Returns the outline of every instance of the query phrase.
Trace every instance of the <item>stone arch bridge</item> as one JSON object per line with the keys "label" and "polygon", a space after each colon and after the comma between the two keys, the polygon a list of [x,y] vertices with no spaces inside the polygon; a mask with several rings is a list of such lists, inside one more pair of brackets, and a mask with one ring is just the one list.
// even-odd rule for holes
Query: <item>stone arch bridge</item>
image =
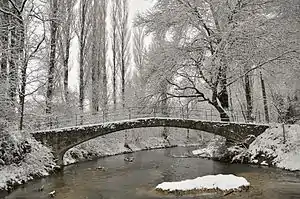
{"label": "stone arch bridge", "polygon": [[91,139],[108,134],[128,129],[142,128],[147,127],[171,127],[191,129],[203,131],[211,133],[225,137],[229,141],[242,141],[249,135],[253,135],[257,136],[264,132],[270,126],[262,124],[234,123],[225,122],[207,121],[191,119],[167,118],[152,117],[152,118],[135,119],[95,124],[78,126],[46,130],[41,130],[33,133],[33,138],[52,148],[53,153],[57,161],[57,165],[63,165],[63,157],[66,151],[73,147]]}

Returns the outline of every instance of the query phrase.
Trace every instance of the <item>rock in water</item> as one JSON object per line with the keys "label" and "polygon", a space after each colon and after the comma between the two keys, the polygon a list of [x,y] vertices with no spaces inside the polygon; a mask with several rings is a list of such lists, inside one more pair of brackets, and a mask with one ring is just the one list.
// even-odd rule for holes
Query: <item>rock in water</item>
{"label": "rock in water", "polygon": [[126,157],[125,156],[124,161],[130,162],[133,162],[134,158],[135,157]]}
{"label": "rock in water", "polygon": [[101,166],[100,166],[96,168],[98,169],[96,170],[100,170],[105,171],[105,168]]}
{"label": "rock in water", "polygon": [[55,195],[56,191],[55,190],[53,191],[48,194],[49,196],[49,197],[53,198]]}
{"label": "rock in water", "polygon": [[43,185],[37,190],[40,192],[44,190],[44,185]]}

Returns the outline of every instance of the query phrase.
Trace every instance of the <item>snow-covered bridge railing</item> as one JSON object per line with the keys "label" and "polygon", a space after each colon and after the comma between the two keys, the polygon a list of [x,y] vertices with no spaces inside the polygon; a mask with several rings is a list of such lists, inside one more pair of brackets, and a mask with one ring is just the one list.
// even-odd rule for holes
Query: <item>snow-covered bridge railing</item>
{"label": "snow-covered bridge railing", "polygon": [[[27,123],[32,130],[42,130],[75,126],[79,126],[83,125],[94,124],[117,121],[128,119],[145,118],[156,117],[190,119],[195,119],[205,121],[221,121],[222,119],[217,111],[213,109],[201,108],[172,107],[168,107],[167,109],[163,109],[155,107],[131,107],[127,108],[123,108],[112,110],[105,110],[92,113],[91,112],[81,113],[76,113],[61,115],[50,115],[42,117],[42,116],[35,117],[29,121]],[[262,124],[264,123],[263,118],[259,115],[252,121],[246,121],[246,120],[242,113],[229,111],[227,113],[231,122],[240,123],[257,123]]]}

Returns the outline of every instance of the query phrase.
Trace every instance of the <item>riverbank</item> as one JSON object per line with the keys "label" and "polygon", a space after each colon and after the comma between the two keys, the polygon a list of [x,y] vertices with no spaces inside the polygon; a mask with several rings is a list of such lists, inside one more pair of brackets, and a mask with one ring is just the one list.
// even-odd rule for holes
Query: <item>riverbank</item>
{"label": "riverbank", "polygon": [[54,158],[52,154],[50,149],[44,146],[31,137],[29,134],[24,133],[14,132],[2,136],[0,142],[0,151],[1,155],[0,162],[0,191],[8,191],[14,188],[15,186],[26,183],[28,181],[38,177],[48,176],[58,168],[54,161]]}
{"label": "riverbank", "polygon": [[300,171],[300,125],[296,124],[292,125],[274,125],[272,126],[254,140],[249,146],[241,144],[236,145],[229,148],[225,150],[220,148],[218,144],[213,142],[209,144],[206,148],[196,150],[191,153],[199,157],[206,158],[228,162],[235,163],[252,164],[266,166],[275,167],[291,171]]}
{"label": "riverbank", "polygon": [[[49,198],[49,193],[55,191],[55,199],[73,199],[86,198],[93,199],[106,198],[150,199],[173,198],[206,198],[215,199],[220,198],[245,199],[264,199],[268,198],[277,199],[294,199],[300,197],[300,182],[299,173],[295,172],[290,172],[278,169],[254,166],[243,164],[230,164],[199,158],[179,158],[184,154],[188,154],[197,147],[177,147],[173,148],[143,151],[130,154],[120,155],[97,159],[67,166],[60,172],[45,178],[32,181],[27,183],[16,189],[4,199],[13,199],[20,198],[24,199],[45,198]],[[249,191],[231,192],[225,197],[223,192],[219,191],[213,191],[210,196],[205,193],[197,193],[185,196],[173,194],[166,195],[155,190],[156,186],[163,182],[181,181],[209,175],[216,175],[219,174],[232,174],[236,176],[243,177],[250,183]],[[133,162],[123,161],[127,157],[133,158]]]}
{"label": "riverbank", "polygon": [[256,138],[254,142],[250,144],[249,149],[248,149],[240,155],[246,157],[243,159],[248,159],[249,163],[276,167],[292,171],[300,170],[300,125],[295,124],[293,125],[284,125],[284,129],[282,125],[277,125],[273,126],[262,134]]}
{"label": "riverbank", "polygon": [[[250,144],[249,148],[237,147],[237,146],[226,149],[224,139],[207,133],[189,130],[191,131],[179,129],[170,129],[166,136],[162,137],[162,128],[155,128],[125,131],[100,137],[86,142],[69,150],[64,157],[64,164],[67,165],[82,161],[109,156],[145,150],[164,148],[179,146],[202,146],[199,150],[194,151],[194,155],[201,157],[211,158],[215,160],[220,160],[235,163],[246,163],[277,167],[293,171],[300,170],[300,125],[285,125],[285,137],[284,139],[282,126],[273,126],[257,138]],[[43,177],[49,175],[57,169],[51,150],[37,142],[29,135],[15,133],[17,134],[10,134],[8,141],[2,142],[0,151],[11,151],[8,155],[7,159],[14,159],[17,153],[22,157],[15,161],[5,162],[0,158],[0,191],[9,191],[15,186],[22,184],[37,177]],[[20,143],[28,143],[30,150],[20,151]],[[185,154],[188,156],[192,154]]]}
{"label": "riverbank", "polygon": [[[149,128],[151,129],[130,130],[104,136],[88,141],[69,150],[64,157],[64,164],[67,165],[82,161],[121,154],[145,150],[164,148],[179,146],[196,146],[203,145],[211,139],[212,135],[210,134],[197,131],[177,129],[169,129],[165,138],[162,137],[162,128]],[[11,191],[14,187],[25,183],[35,178],[48,176],[58,168],[54,161],[54,159],[50,149],[42,145],[31,137],[29,134],[10,133],[5,140],[0,141],[1,146],[6,146],[6,148],[3,147],[3,151],[6,151],[7,160],[5,163],[1,158],[0,163],[0,192],[4,192]],[[27,143],[30,150],[26,151],[20,150],[22,143]],[[23,157],[21,159],[15,162],[9,160],[13,160],[16,153]]]}

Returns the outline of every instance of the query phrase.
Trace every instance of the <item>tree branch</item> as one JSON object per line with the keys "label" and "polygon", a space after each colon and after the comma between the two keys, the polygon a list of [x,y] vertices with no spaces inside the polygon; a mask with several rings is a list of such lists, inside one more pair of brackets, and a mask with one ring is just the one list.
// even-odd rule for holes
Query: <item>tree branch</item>
{"label": "tree branch", "polygon": [[167,79],[166,81],[170,84],[176,87],[175,89],[185,91],[183,90],[187,90],[190,89],[195,91],[198,97],[203,97],[204,99],[204,94],[201,92],[195,87],[188,86],[184,87],[180,87],[179,85],[172,82]]}
{"label": "tree branch", "polygon": [[[202,95],[196,95],[198,94],[194,95],[176,95],[171,93],[167,93],[167,95],[171,96],[173,98],[195,98],[202,97]],[[205,98],[204,100],[203,98],[203,101],[207,101],[209,100]]]}
{"label": "tree branch", "polygon": [[295,50],[290,50],[292,51],[288,51],[281,54],[273,58],[271,58],[261,63],[254,67],[253,67],[244,73],[238,76],[238,77],[227,84],[226,87],[230,86],[232,84],[249,73],[264,66],[264,65],[272,62],[277,60],[290,53],[297,53],[297,51]]}
{"label": "tree branch", "polygon": [[22,13],[25,7],[27,0],[24,0],[21,7],[20,12],[21,13]]}
{"label": "tree branch", "polygon": [[13,7],[17,12],[19,14],[21,14],[20,10],[19,10],[14,1],[10,0],[9,1]]}
{"label": "tree branch", "polygon": [[0,7],[0,12],[1,12],[8,15],[12,16],[21,22],[23,21],[21,18],[12,12],[5,10]]}
{"label": "tree branch", "polygon": [[36,52],[37,52],[44,41],[45,39],[45,32],[43,36],[43,37],[37,45],[33,51],[29,56],[29,59],[33,57]]}

